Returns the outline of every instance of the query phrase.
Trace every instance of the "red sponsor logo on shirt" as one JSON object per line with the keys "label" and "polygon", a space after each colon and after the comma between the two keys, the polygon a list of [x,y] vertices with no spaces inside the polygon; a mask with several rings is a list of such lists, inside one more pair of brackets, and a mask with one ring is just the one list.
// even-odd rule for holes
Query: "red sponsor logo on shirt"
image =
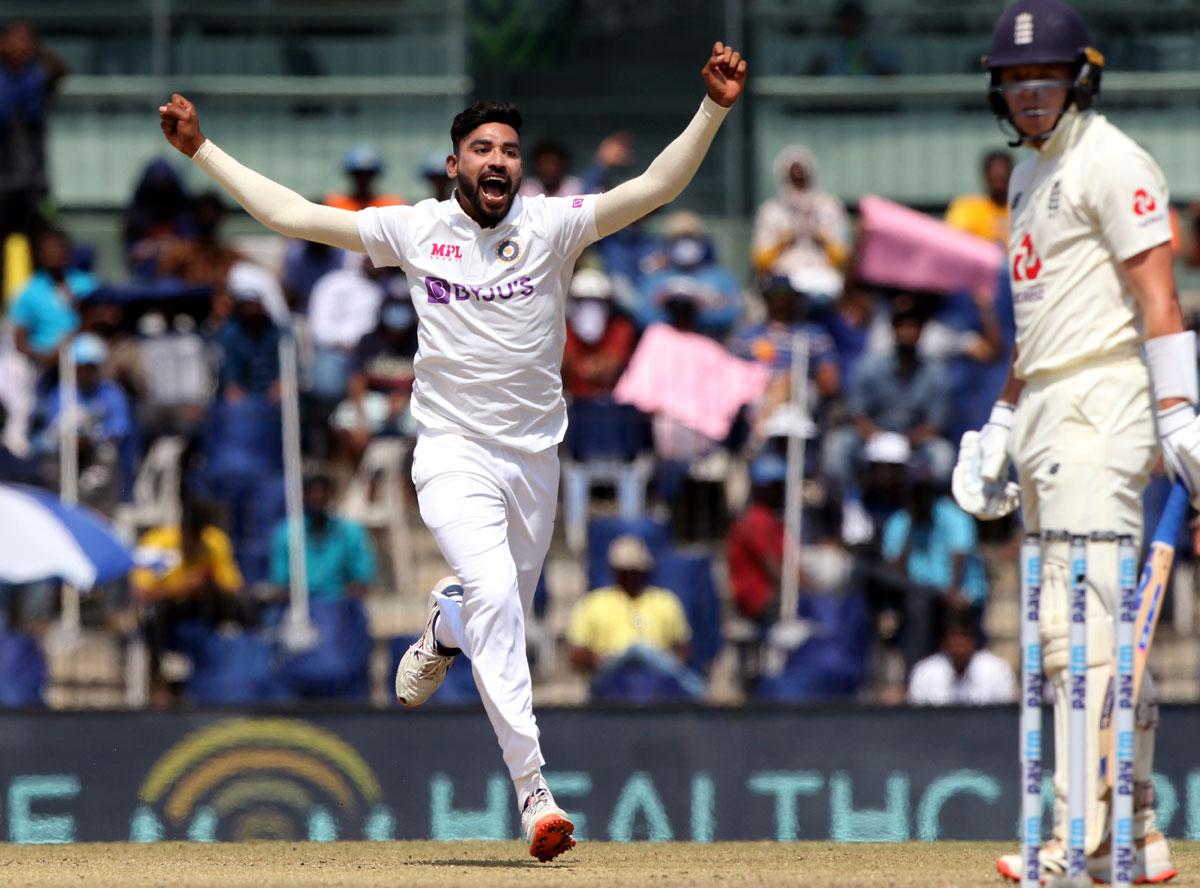
{"label": "red sponsor logo on shirt", "polygon": [[1040,273],[1042,264],[1029,234],[1025,234],[1013,255],[1012,268],[1012,277],[1015,282],[1036,280]]}
{"label": "red sponsor logo on shirt", "polygon": [[431,257],[454,260],[462,260],[461,246],[455,244],[451,244],[433,243],[431,249]]}
{"label": "red sponsor logo on shirt", "polygon": [[1134,192],[1133,199],[1133,210],[1134,214],[1140,217],[1155,211],[1157,207],[1155,198],[1144,189],[1139,188]]}
{"label": "red sponsor logo on shirt", "polygon": [[572,199],[572,208],[577,209],[582,207],[584,202],[583,198],[577,198]]}

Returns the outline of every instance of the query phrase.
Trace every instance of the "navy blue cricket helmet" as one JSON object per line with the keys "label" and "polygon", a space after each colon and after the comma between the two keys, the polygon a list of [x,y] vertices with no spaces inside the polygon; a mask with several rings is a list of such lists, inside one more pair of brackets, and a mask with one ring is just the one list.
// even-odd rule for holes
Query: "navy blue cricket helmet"
{"label": "navy blue cricket helmet", "polygon": [[1000,89],[1000,72],[1003,67],[1042,64],[1068,64],[1073,66],[1073,84],[1068,101],[1082,111],[1089,108],[1099,93],[1104,59],[1102,54],[1092,46],[1089,31],[1080,13],[1062,0],[1017,0],[1002,13],[995,26],[990,53],[982,61],[989,74],[988,100],[993,112],[999,119],[1011,121],[1007,105]]}

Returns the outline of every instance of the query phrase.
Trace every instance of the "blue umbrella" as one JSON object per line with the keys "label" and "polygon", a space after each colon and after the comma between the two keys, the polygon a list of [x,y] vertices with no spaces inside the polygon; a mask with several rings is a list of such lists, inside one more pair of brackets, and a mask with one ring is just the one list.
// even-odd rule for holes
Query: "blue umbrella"
{"label": "blue umbrella", "polygon": [[135,564],[130,549],[118,539],[111,525],[99,514],[85,507],[67,505],[47,491],[25,486],[0,484],[0,581],[20,583],[57,578],[80,588],[86,588],[126,575]]}

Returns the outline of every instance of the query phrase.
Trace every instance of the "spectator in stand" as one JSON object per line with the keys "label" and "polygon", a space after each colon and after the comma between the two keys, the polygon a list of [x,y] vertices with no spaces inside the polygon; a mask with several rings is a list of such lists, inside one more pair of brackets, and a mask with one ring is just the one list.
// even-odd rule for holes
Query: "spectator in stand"
{"label": "spectator in stand", "polygon": [[581,177],[570,175],[571,157],[565,145],[555,139],[544,139],[535,144],[530,155],[530,169],[533,175],[526,175],[519,192],[526,196],[567,196],[594,193],[605,189],[607,175],[614,169],[631,165],[633,139],[630,133],[621,131],[611,134],[600,143],[592,163]]}
{"label": "spectator in stand", "polygon": [[830,311],[821,316],[820,322],[828,331],[836,350],[839,368],[839,378],[843,384],[852,378],[859,359],[866,349],[878,308],[875,296],[861,284],[850,280]]}
{"label": "spectator in stand", "polygon": [[36,273],[19,295],[10,310],[16,348],[43,370],[57,367],[59,348],[79,326],[78,303],[95,289],[96,283],[91,275],[70,268],[71,244],[66,234],[58,230],[48,229],[40,233],[35,240]]}
{"label": "spectator in stand", "polygon": [[909,704],[930,706],[1007,704],[1017,700],[1016,680],[1011,667],[1000,657],[980,646],[971,615],[960,610],[951,609],[947,615],[939,652],[920,661],[913,667],[909,681],[907,698]]}
{"label": "spectator in stand", "polygon": [[768,277],[760,283],[767,316],[765,321],[743,328],[736,332],[731,343],[731,350],[736,356],[762,364],[772,371],[771,384],[758,405],[755,425],[761,427],[778,407],[790,400],[793,353],[796,336],[802,336],[807,346],[807,377],[813,390],[808,400],[808,412],[813,420],[822,425],[829,406],[839,395],[840,383],[837,354],[831,337],[819,325],[804,322],[806,296],[794,290],[787,279],[782,277]]}
{"label": "spectator in stand", "polygon": [[[81,500],[110,514],[124,481],[132,477],[136,459],[136,443],[129,400],[121,386],[104,375],[102,368],[108,357],[108,349],[103,340],[94,334],[84,333],[76,336],[70,346],[76,367],[76,423],[79,445],[79,488]],[[59,384],[48,395],[46,407],[47,426],[40,437],[39,453],[49,456],[58,452],[59,428],[63,415],[63,385]]]}
{"label": "spectator in stand", "polygon": [[945,216],[946,223],[953,227],[1006,247],[1009,229],[1008,184],[1014,165],[1011,155],[1005,151],[992,151],[985,155],[982,162],[982,169],[985,193],[960,195],[951,202]]}
{"label": "spectator in stand", "polygon": [[616,538],[609,546],[608,559],[616,579],[616,584],[590,591],[574,608],[568,632],[571,665],[578,671],[599,678],[608,673],[632,666],[660,672],[675,677],[690,695],[699,699],[705,695],[704,681],[684,665],[688,659],[691,633],[681,602],[672,592],[646,584],[655,563],[646,545],[638,536],[624,535]]}
{"label": "spectator in stand", "polygon": [[60,58],[41,46],[32,27],[27,22],[12,22],[0,30],[0,302],[4,294],[6,242],[10,234],[19,234],[31,238],[42,223],[42,203],[50,193],[45,149],[49,102],[59,82],[68,72],[67,66]]}
{"label": "spectator in stand", "polygon": [[562,367],[563,384],[568,400],[567,448],[573,458],[585,461],[595,456],[628,460],[645,446],[645,420],[634,408],[614,403],[612,395],[618,379],[630,361],[637,339],[636,328],[625,312],[617,306],[612,279],[595,268],[578,268],[572,277],[566,314],[566,337]]}
{"label": "spectator in stand", "polygon": [[417,349],[417,317],[412,305],[407,299],[395,298],[386,301],[380,310],[377,327],[361,339],[352,355],[347,399],[341,403],[333,414],[331,425],[337,433],[343,448],[354,464],[358,463],[370,442],[375,438],[386,435],[414,436],[416,426],[409,409],[414,376],[413,365]]}
{"label": "spectator in stand", "polygon": [[700,331],[718,338],[724,338],[741,312],[740,290],[730,271],[718,264],[714,243],[699,216],[686,210],[671,213],[664,223],[665,247],[665,265],[659,270],[643,278],[640,287],[640,296],[635,318],[641,328],[666,319],[656,297],[665,289],[673,286],[673,279],[681,277],[688,279],[705,292],[705,307],[698,319]]}
{"label": "spectator in stand", "polygon": [[521,194],[527,196],[545,195],[550,197],[568,195],[578,195],[588,193],[585,184],[581,178],[569,174],[571,159],[569,151],[563,143],[553,139],[542,139],[533,146],[529,158],[531,175],[525,178],[520,189]]}
{"label": "spectator in stand", "polygon": [[614,305],[615,295],[611,279],[600,270],[583,268],[576,271],[571,280],[566,317],[566,338],[562,368],[564,389],[573,400],[583,400],[610,397],[620,375],[629,362],[636,340],[636,330],[632,321]]}
{"label": "spectator in stand", "polygon": [[927,461],[918,457],[910,464],[905,507],[891,516],[882,528],[881,556],[898,578],[903,597],[909,664],[930,653],[938,619],[948,608],[970,614],[975,631],[980,628],[987,594],[987,583],[983,565],[976,552],[977,534],[974,519],[962,510],[942,490]]}
{"label": "spectator in stand", "polygon": [[752,266],[757,273],[788,277],[795,289],[806,293],[817,304],[833,301],[842,290],[843,270],[850,251],[848,222],[844,206],[837,196],[818,190],[818,168],[815,155],[804,145],[792,145],[782,150],[773,162],[778,194],[763,203],[757,210],[752,239]]}
{"label": "spectator in stand", "polygon": [[433,151],[426,155],[421,164],[419,170],[421,177],[425,179],[430,189],[430,195],[434,200],[441,201],[449,199],[453,190],[453,182],[447,173],[446,168],[447,153],[443,151]]}
{"label": "spectator in stand", "polygon": [[280,369],[278,348],[282,333],[267,314],[262,293],[256,289],[245,288],[235,291],[232,315],[226,320],[215,336],[215,340],[222,350],[219,390],[221,398],[230,401],[239,401],[248,395],[263,396],[274,402],[279,400]]}
{"label": "spectator in stand", "polygon": [[893,348],[886,354],[865,356],[860,362],[850,383],[846,405],[852,419],[851,425],[834,431],[826,441],[825,473],[844,487],[852,483],[863,444],[880,432],[892,432],[906,436],[914,452],[928,457],[938,478],[947,478],[954,461],[954,448],[941,435],[948,416],[951,391],[945,370],[940,363],[925,361],[919,355],[918,346],[925,320],[912,302],[896,302],[892,316]]}
{"label": "spectator in stand", "polygon": [[837,6],[833,15],[835,33],[833,37],[824,41],[824,49],[813,58],[807,73],[813,76],[887,76],[897,73],[897,65],[890,53],[878,47],[870,45],[866,37],[870,22],[866,7],[861,0],[843,0]]}
{"label": "spectator in stand", "polygon": [[379,207],[403,205],[407,203],[403,198],[395,194],[376,192],[376,181],[383,175],[384,165],[381,157],[375,146],[365,143],[360,143],[350,147],[343,160],[343,170],[349,179],[350,187],[347,193],[333,192],[327,195],[324,201],[326,205],[352,211],[357,211],[371,207]]}
{"label": "spectator in stand", "polygon": [[288,241],[284,254],[282,274],[282,287],[289,310],[297,314],[307,314],[311,292],[317,281],[327,274],[343,267],[346,252],[327,245],[309,241],[292,239]]}
{"label": "spectator in stand", "polygon": [[313,369],[313,394],[323,402],[337,402],[345,396],[348,376],[352,356],[361,339],[378,325],[381,305],[392,292],[396,277],[394,268],[376,268],[367,256],[355,256],[348,258],[347,267],[330,272],[318,281],[311,292],[308,310],[309,330],[315,349]]}
{"label": "spectator in stand", "polygon": [[612,279],[618,303],[631,310],[637,305],[642,281],[645,276],[655,273],[665,266],[665,242],[661,235],[649,230],[646,220],[642,219],[599,241],[592,249],[600,259],[602,268]]}
{"label": "spectator in stand", "polygon": [[751,489],[748,504],[730,529],[726,547],[730,586],[735,607],[740,615],[758,625],[763,631],[779,618],[779,597],[785,536],[783,516],[786,470],[786,461],[774,453],[763,453],[750,464]]}
{"label": "spectator in stand", "polygon": [[157,158],[148,163],[142,173],[130,204],[126,211],[124,225],[124,243],[129,271],[134,278],[151,278],[157,273],[163,251],[178,242],[195,238],[196,230],[192,205],[179,174],[165,159]]}
{"label": "spectator in stand", "polygon": [[158,276],[178,279],[187,282],[207,285],[213,289],[212,318],[217,324],[227,318],[232,308],[232,300],[228,291],[227,283],[230,271],[236,263],[245,261],[245,257],[238,251],[226,244],[220,234],[220,228],[225,212],[221,199],[215,191],[206,191],[195,197],[191,204],[197,232],[193,239],[180,241],[161,251],[157,272]]}
{"label": "spectator in stand", "polygon": [[[304,553],[310,599],[314,601],[334,601],[349,596],[362,597],[375,577],[375,559],[366,530],[361,524],[337,516],[332,512],[333,482],[328,476],[317,474],[304,479]],[[288,525],[285,518],[274,530],[271,547],[270,578],[282,599],[286,599],[290,578]]]}
{"label": "spectator in stand", "polygon": [[245,625],[252,622],[240,598],[243,587],[243,578],[235,562],[231,540],[213,521],[211,507],[185,494],[181,507],[180,524],[155,527],[142,535],[137,548],[148,562],[162,565],[161,571],[145,567],[136,567],[130,577],[132,594],[141,612],[140,620],[150,653],[151,700],[159,705],[178,701],[182,694],[182,683],[163,673],[164,656],[173,648],[177,627],[185,621],[199,622],[211,630],[232,623]]}

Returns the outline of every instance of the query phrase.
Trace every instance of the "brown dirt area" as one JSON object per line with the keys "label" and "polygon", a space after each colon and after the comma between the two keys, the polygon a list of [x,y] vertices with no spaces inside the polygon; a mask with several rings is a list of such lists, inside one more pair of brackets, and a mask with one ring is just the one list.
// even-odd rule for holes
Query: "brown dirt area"
{"label": "brown dirt area", "polygon": [[[494,888],[550,886],[573,888],[667,888],[673,886],[837,886],[844,888],[966,888],[1006,885],[993,869],[996,854],[1016,849],[1014,844],[953,842],[864,845],[817,843],[622,844],[587,841],[553,863],[540,864],[530,859],[524,846],[514,842],[397,842],[378,843],[344,842],[326,844],[274,842],[208,845],[185,843],[30,846],[0,845],[0,884],[7,886],[87,886],[91,888],[133,888],[137,886],[218,886],[222,888],[329,888],[333,886],[404,886],[414,888]],[[1187,876],[1200,868],[1200,843],[1173,843],[1173,861],[1183,874],[1171,885],[1196,883]]]}

